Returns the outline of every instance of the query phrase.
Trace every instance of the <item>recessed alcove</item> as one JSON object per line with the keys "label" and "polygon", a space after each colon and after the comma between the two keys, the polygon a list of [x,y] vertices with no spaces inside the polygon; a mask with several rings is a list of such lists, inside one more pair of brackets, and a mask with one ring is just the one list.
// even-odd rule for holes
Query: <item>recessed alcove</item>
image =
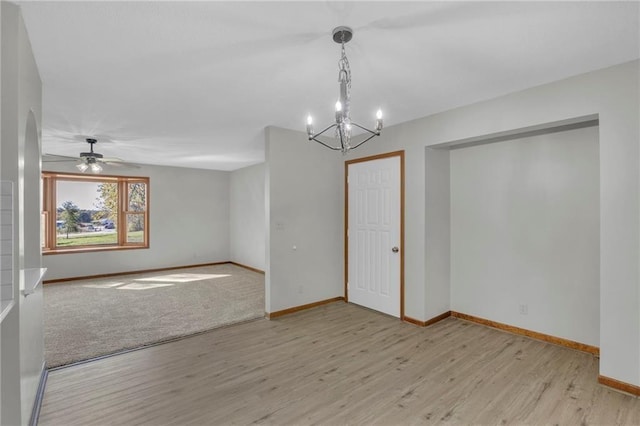
{"label": "recessed alcove", "polygon": [[499,133],[457,140],[425,148],[425,260],[427,292],[449,293],[451,310],[599,347],[600,319],[600,211],[599,122],[596,114]]}

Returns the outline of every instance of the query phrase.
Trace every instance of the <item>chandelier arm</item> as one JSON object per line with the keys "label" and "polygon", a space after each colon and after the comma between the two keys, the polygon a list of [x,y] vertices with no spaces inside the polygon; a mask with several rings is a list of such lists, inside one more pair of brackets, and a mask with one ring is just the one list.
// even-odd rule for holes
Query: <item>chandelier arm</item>
{"label": "chandelier arm", "polygon": [[334,147],[330,145],[329,145],[322,141],[315,138],[315,136],[311,138],[308,140],[312,140],[323,145],[328,148],[332,150],[335,150],[338,151],[342,149],[338,147]]}
{"label": "chandelier arm", "polygon": [[325,128],[325,129],[318,133],[313,135],[314,136],[309,136],[309,140],[314,139],[316,137],[321,135],[327,131],[337,126],[337,124],[335,123],[331,125]]}
{"label": "chandelier arm", "polygon": [[380,132],[373,131],[358,124],[352,121],[351,124],[361,129],[370,133],[374,136],[379,136],[380,134]]}
{"label": "chandelier arm", "polygon": [[353,146],[349,149],[355,149],[362,145],[366,142],[375,137],[376,136],[380,135],[375,133],[365,139],[354,146]]}
{"label": "chandelier arm", "polygon": [[309,136],[309,140],[312,140],[330,149],[335,150],[341,150],[341,148],[332,146],[316,138],[316,137],[321,135],[327,131],[337,126],[338,125],[334,123],[326,128],[320,132],[312,136]]}

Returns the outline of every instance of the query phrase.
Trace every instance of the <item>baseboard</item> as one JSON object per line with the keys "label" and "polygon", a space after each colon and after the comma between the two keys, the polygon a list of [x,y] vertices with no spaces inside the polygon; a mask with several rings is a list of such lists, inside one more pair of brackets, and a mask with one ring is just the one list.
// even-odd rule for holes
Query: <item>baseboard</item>
{"label": "baseboard", "polygon": [[120,276],[136,274],[158,272],[176,269],[183,269],[199,267],[212,266],[232,263],[234,262],[225,261],[221,262],[215,262],[202,264],[198,264],[178,266],[139,270],[103,274],[91,275],[57,279],[45,280],[44,279],[43,284],[52,284],[62,282],[92,279],[106,278]]}
{"label": "baseboard", "polygon": [[411,317],[406,316],[402,319],[406,322],[423,327],[429,326],[447,318],[451,316],[451,310],[432,318],[425,321],[418,320]]}
{"label": "baseboard", "polygon": [[229,263],[242,268],[258,273],[265,275],[265,271],[255,268],[239,263],[232,261],[231,261],[227,263]]}
{"label": "baseboard", "polygon": [[426,322],[424,321],[419,320],[405,315],[402,319],[405,322],[409,323],[422,327],[426,326]]}
{"label": "baseboard", "polygon": [[39,417],[45,389],[48,376],[48,371],[45,366],[44,361],[43,363],[39,383],[37,390],[35,399],[32,410],[31,417],[29,421],[29,426],[36,426],[38,422]]}
{"label": "baseboard", "polygon": [[451,316],[490,327],[539,340],[577,350],[599,356],[599,348],[597,347],[546,334],[537,332],[482,318],[453,311],[452,310]]}
{"label": "baseboard", "polygon": [[265,314],[266,319],[272,319],[304,310],[327,304],[339,301],[345,301],[344,297],[340,296],[338,297],[332,298],[311,303],[290,308]]}
{"label": "baseboard", "polygon": [[615,390],[620,391],[636,396],[640,396],[640,386],[637,386],[613,379],[605,376],[599,375],[598,378],[598,382],[603,385],[611,388]]}

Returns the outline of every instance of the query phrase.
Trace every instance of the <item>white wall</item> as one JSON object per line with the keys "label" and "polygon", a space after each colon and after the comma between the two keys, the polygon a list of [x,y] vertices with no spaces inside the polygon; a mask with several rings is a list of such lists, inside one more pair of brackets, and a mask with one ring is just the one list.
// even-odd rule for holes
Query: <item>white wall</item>
{"label": "white wall", "polygon": [[266,311],[271,312],[344,295],[343,224],[344,220],[343,165],[340,161],[340,154],[329,150],[314,142],[309,142],[305,133],[270,127],[266,131],[267,220],[268,226],[267,234],[266,297]]}
{"label": "white wall", "polygon": [[[599,347],[599,278],[600,274],[599,213],[599,151],[597,126],[454,150],[450,151],[451,186],[451,309],[457,311]],[[527,305],[528,314],[519,314],[520,305]]]}
{"label": "white wall", "polygon": [[265,165],[263,163],[233,171],[230,176],[230,261],[265,271],[265,239],[266,235],[265,202]]}
{"label": "white wall", "polygon": [[[229,172],[158,166],[141,166],[140,169],[128,169],[117,174],[132,176],[146,176],[150,178],[149,198],[150,202],[150,249],[90,252],[74,254],[52,254],[43,256],[44,266],[48,268],[47,279],[55,279],[121,272],[228,261],[230,241],[229,226]],[[44,170],[76,172],[74,162],[66,163],[43,163]]]}
{"label": "white wall", "polygon": [[[382,135],[345,157],[327,150],[327,155],[334,154],[333,161],[340,164],[338,184],[343,180],[343,164],[345,160],[405,149],[406,194],[405,217],[405,314],[420,320],[428,319],[448,304],[449,295],[440,291],[431,292],[428,287],[426,270],[428,228],[426,224],[430,217],[427,213],[425,147],[474,138],[513,133],[595,114],[599,117],[600,148],[600,374],[635,385],[640,385],[640,183],[640,113],[639,60],[584,74],[387,128]],[[291,164],[315,164],[319,156],[292,144],[291,150],[273,151],[267,159],[267,171],[275,167],[287,167]],[[287,195],[286,190],[290,184],[278,181],[271,182],[266,198],[277,192],[278,204],[289,209],[288,216],[307,210],[306,198],[295,191]],[[271,288],[273,306],[286,306],[293,301],[289,292],[292,284],[273,281]],[[323,275],[337,277],[322,284],[334,290],[335,295],[341,295],[334,281],[341,283],[342,262],[326,262]],[[273,270],[285,269],[292,259],[289,253],[278,252],[272,247],[270,265]],[[330,244],[340,252],[342,225],[324,223],[325,230],[337,239]],[[326,174],[319,176],[303,172],[305,186],[323,185],[322,179],[334,179]],[[314,196],[325,198],[313,202],[333,204],[336,194],[317,192]],[[299,229],[296,239],[311,239],[316,229]],[[281,284],[285,286],[281,295],[278,288]],[[429,93],[424,93],[426,103]],[[335,203],[339,211],[343,207]]]}

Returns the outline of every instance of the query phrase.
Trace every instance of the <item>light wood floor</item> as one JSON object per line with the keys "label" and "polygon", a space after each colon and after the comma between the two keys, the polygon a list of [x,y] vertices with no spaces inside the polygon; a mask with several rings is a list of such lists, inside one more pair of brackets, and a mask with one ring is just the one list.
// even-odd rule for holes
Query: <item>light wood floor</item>
{"label": "light wood floor", "polygon": [[450,318],[424,329],[356,306],[338,302],[273,320],[260,320],[219,329],[187,339],[51,372],[48,379],[40,419],[40,425],[112,425],[330,424],[374,424],[393,425],[442,423],[457,424],[640,424],[640,400],[597,385],[598,359],[590,355]]}

